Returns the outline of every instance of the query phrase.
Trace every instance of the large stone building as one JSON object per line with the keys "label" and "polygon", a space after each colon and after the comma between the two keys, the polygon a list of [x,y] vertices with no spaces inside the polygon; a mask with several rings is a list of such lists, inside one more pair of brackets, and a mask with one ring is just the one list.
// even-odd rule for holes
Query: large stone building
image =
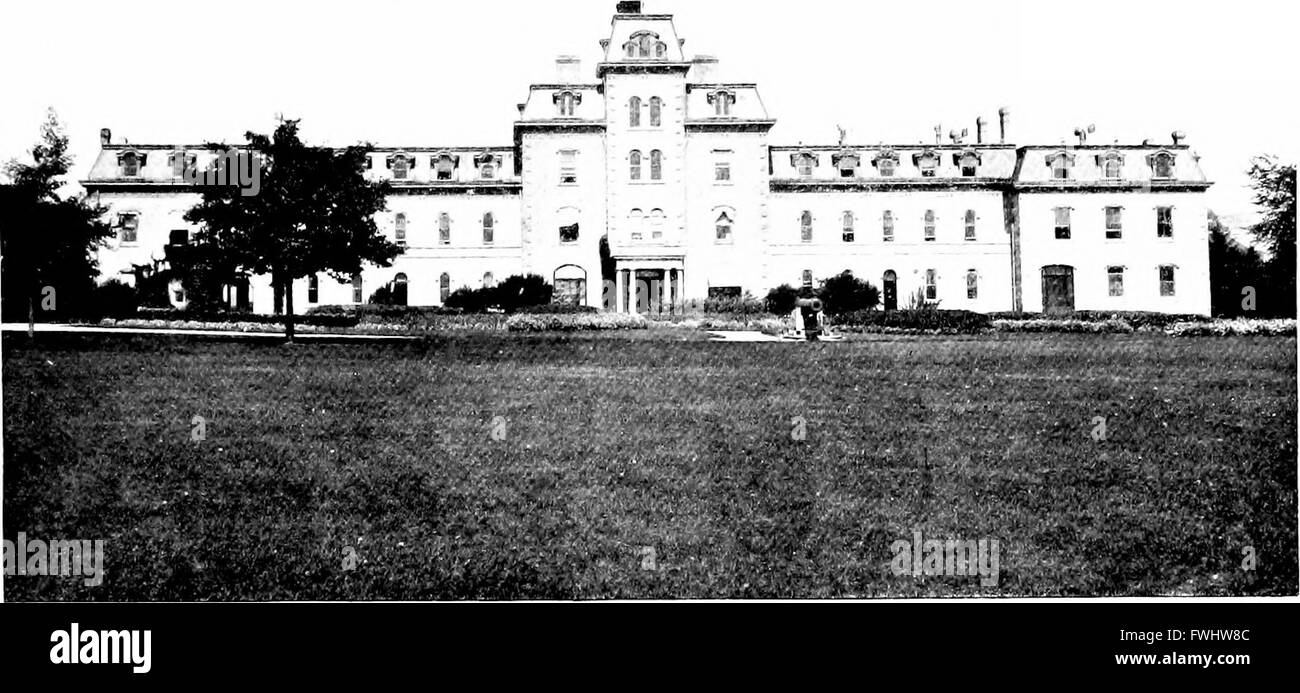
{"label": "large stone building", "polygon": [[[759,296],[778,284],[808,285],[846,270],[881,287],[886,307],[907,304],[919,295],[942,306],[982,311],[1063,308],[1208,313],[1210,309],[1205,176],[1178,132],[1166,143],[1091,145],[1082,129],[1070,145],[1012,145],[1005,109],[995,123],[978,120],[970,136],[937,131],[929,143],[780,146],[767,141],[774,122],[753,83],[717,82],[715,58],[685,55],[671,15],[643,13],[640,2],[620,2],[594,74],[584,73],[575,58],[560,57],[555,82],[531,86],[508,146],[375,147],[368,175],[391,181],[395,190],[377,224],[406,248],[392,267],[370,269],[347,284],[322,276],[295,285],[295,306],[364,302],[378,286],[400,283],[412,305],[438,305],[460,286],[477,287],[512,274],[536,272],[554,283],[561,298],[617,310],[663,310],[683,301],[748,291]],[[204,147],[120,144],[104,131],[102,151],[83,185],[109,207],[119,234],[99,258],[105,278],[162,260],[166,244],[185,242],[193,230],[181,217],[199,195],[180,175],[184,165],[204,166]],[[278,303],[267,277],[255,277],[229,299],[267,313]]]}

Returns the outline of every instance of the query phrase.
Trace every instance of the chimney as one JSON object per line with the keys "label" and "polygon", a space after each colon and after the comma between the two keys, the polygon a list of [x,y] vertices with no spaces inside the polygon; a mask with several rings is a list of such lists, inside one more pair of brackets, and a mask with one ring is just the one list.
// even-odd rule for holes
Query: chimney
{"label": "chimney", "polygon": [[987,123],[984,117],[981,116],[976,119],[976,144],[983,144],[984,127]]}
{"label": "chimney", "polygon": [[574,84],[580,82],[581,62],[578,57],[570,55],[561,55],[556,57],[556,76],[559,83],[564,84]]}
{"label": "chimney", "polygon": [[111,142],[111,130],[108,128],[101,128],[100,135],[101,147],[108,146]]}
{"label": "chimney", "polygon": [[714,83],[717,78],[718,59],[714,56],[704,55],[697,55],[692,59],[691,80],[693,83],[702,84]]}
{"label": "chimney", "polygon": [[1000,143],[1005,144],[1007,140],[1009,119],[1009,109],[1005,107],[999,109],[998,113],[999,117]]}
{"label": "chimney", "polygon": [[642,9],[642,3],[638,0],[625,0],[617,3],[616,8],[616,13],[621,14],[640,14]]}
{"label": "chimney", "polygon": [[1176,147],[1180,145],[1182,141],[1186,138],[1186,134],[1182,131],[1175,131],[1170,135],[1173,141],[1173,145]]}

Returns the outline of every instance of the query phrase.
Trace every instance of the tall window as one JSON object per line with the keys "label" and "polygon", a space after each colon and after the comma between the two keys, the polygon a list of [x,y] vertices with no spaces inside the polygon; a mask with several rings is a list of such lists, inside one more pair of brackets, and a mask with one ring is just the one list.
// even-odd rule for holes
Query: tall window
{"label": "tall window", "polygon": [[640,97],[634,96],[629,99],[629,127],[640,127],[642,104]]}
{"label": "tall window", "polygon": [[654,57],[660,59],[665,58],[667,53],[667,45],[661,41],[657,41],[654,46]]}
{"label": "tall window", "polygon": [[650,176],[651,180],[662,180],[662,152],[658,149],[650,151]]}
{"label": "tall window", "polygon": [[407,229],[407,219],[405,213],[397,213],[395,220],[395,234],[396,242],[400,245],[405,245]]}
{"label": "tall window", "polygon": [[409,283],[408,276],[404,273],[398,272],[394,278],[392,288],[393,292],[392,297],[394,301],[397,305],[405,306],[408,302],[408,293]]}
{"label": "tall window", "polygon": [[490,212],[484,212],[482,219],[482,236],[484,245],[492,245],[494,242],[494,232],[495,222],[494,215]]}
{"label": "tall window", "polygon": [[632,150],[629,155],[629,176],[632,181],[641,180],[642,157],[641,153],[637,150]]}
{"label": "tall window", "polygon": [[976,241],[976,214],[974,210],[967,210],[965,214],[965,233],[964,237],[966,241]]}
{"label": "tall window", "polygon": [[804,288],[811,288],[813,285],[813,275],[812,270],[806,269],[802,271],[801,283]]}
{"label": "tall window", "polygon": [[843,242],[853,242],[855,234],[854,225],[854,215],[852,211],[845,211],[842,216],[842,238]]}
{"label": "tall window", "polygon": [[1055,217],[1055,238],[1060,239],[1071,239],[1071,208],[1067,207],[1058,207],[1054,209]]}
{"label": "tall window", "polygon": [[580,100],[572,91],[564,91],[555,95],[554,99],[558,109],[558,115],[561,117],[573,117],[575,113],[575,105]]}
{"label": "tall window", "polygon": [[813,232],[813,217],[810,211],[806,210],[802,212],[800,219],[801,242],[808,243],[812,242]]}
{"label": "tall window", "polygon": [[318,277],[315,273],[308,277],[307,298],[308,303],[314,304],[319,302],[319,288]]}
{"label": "tall window", "polygon": [[445,304],[451,292],[451,281],[448,273],[445,272],[440,275],[439,286],[440,284],[440,302]]}
{"label": "tall window", "polygon": [[1162,265],[1159,269],[1160,291],[1161,296],[1175,296],[1175,267],[1171,265]]}
{"label": "tall window", "polygon": [[364,300],[362,275],[359,272],[352,275],[352,302],[359,304],[363,302]]}
{"label": "tall window", "polygon": [[967,299],[974,300],[978,298],[978,274],[976,270],[972,268],[967,270],[966,277],[966,281]]}
{"label": "tall window", "polygon": [[1107,271],[1108,273],[1108,292],[1109,296],[1116,297],[1124,296],[1124,268],[1121,266],[1110,266]]}
{"label": "tall window", "polygon": [[1152,156],[1153,177],[1163,179],[1168,178],[1172,178],[1174,173],[1174,159],[1173,155],[1167,152],[1160,152]]}
{"label": "tall window", "polygon": [[924,217],[924,241],[930,242],[936,240],[936,230],[935,215],[933,210],[926,210]]}
{"label": "tall window", "polygon": [[663,238],[665,216],[663,210],[657,208],[652,210],[649,217],[651,235],[651,239],[658,240]]}
{"label": "tall window", "polygon": [[121,234],[121,241],[124,243],[133,243],[137,242],[137,236],[139,219],[139,215],[134,213],[125,213],[120,216]]}
{"label": "tall window", "polygon": [[708,99],[715,107],[715,116],[721,116],[723,117],[731,115],[731,107],[735,101],[735,96],[731,92],[725,91],[717,91],[709,94]]}
{"label": "tall window", "polygon": [[893,212],[889,210],[885,210],[882,219],[882,238],[883,242],[893,242],[895,235],[895,222]]}
{"label": "tall window", "polygon": [[933,300],[937,298],[937,274],[935,269],[927,269],[925,272],[925,282],[924,286],[925,296],[926,300]]}
{"label": "tall window", "polygon": [[723,243],[730,243],[732,239],[733,221],[729,215],[724,211],[718,217],[715,224],[716,242]]}
{"label": "tall window", "polygon": [[643,235],[644,215],[642,210],[633,208],[629,214],[629,235],[632,241],[638,241],[642,239]]}
{"label": "tall window", "polygon": [[450,219],[448,213],[440,213],[438,218],[439,236],[439,242],[443,245],[450,245]]}
{"label": "tall window", "polygon": [[1122,208],[1115,206],[1105,207],[1105,225],[1106,231],[1104,236],[1108,239],[1118,239],[1122,238]]}
{"label": "tall window", "polygon": [[560,184],[565,185],[577,184],[577,179],[576,164],[577,152],[574,150],[561,150],[559,153],[559,166],[560,164],[559,176]]}
{"label": "tall window", "polygon": [[1173,234],[1173,219],[1172,215],[1173,207],[1156,207],[1157,219],[1157,236],[1160,238],[1172,238]]}
{"label": "tall window", "polygon": [[649,107],[650,127],[660,127],[662,119],[662,102],[661,98],[656,96],[651,98]]}

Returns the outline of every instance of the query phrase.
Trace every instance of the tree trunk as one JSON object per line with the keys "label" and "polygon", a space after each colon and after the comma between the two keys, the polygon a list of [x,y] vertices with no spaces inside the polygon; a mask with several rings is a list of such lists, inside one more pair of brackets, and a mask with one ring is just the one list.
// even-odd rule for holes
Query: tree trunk
{"label": "tree trunk", "polygon": [[34,298],[29,295],[28,300],[28,333],[29,339],[34,337]]}
{"label": "tree trunk", "polygon": [[293,292],[293,280],[288,278],[285,282],[284,296],[285,294],[285,311],[284,316],[287,342],[292,343],[294,339],[294,315]]}

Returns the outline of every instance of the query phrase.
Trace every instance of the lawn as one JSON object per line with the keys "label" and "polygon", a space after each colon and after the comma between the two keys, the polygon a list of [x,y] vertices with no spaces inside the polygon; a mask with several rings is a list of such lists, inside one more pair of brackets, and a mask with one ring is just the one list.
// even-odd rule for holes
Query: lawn
{"label": "lawn", "polygon": [[[1283,337],[1175,338],[1162,335],[987,335],[967,337],[884,337],[847,343],[716,344],[653,331],[589,336],[469,334],[404,344],[275,344],[171,338],[38,334],[34,345],[20,334],[3,336],[5,537],[105,539],[105,580],[98,588],[72,577],[8,577],[8,600],[785,598],[1016,595],[1038,596],[1296,594],[1296,339]],[[1001,570],[995,587],[968,576],[894,574],[892,544],[920,530],[926,539],[997,540]],[[195,415],[203,417],[203,440],[193,440]],[[1243,570],[1246,546],[1257,565]]]}

